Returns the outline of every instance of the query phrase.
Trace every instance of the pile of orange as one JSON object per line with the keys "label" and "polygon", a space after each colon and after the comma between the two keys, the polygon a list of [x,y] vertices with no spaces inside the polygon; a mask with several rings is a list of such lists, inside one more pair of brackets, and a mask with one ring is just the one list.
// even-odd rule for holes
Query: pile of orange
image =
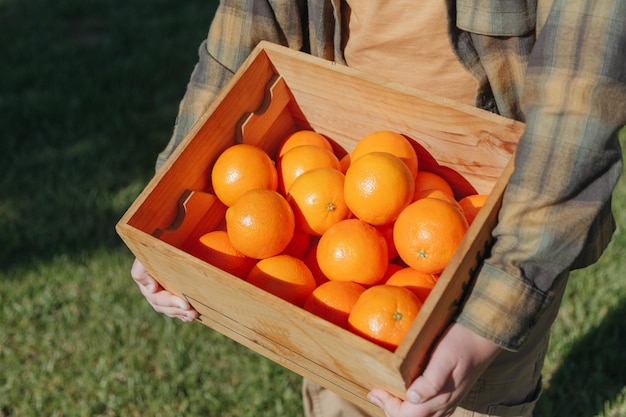
{"label": "pile of orange", "polygon": [[485,196],[467,196],[457,201],[453,184],[437,173],[421,170],[416,149],[411,140],[396,132],[376,131],[361,138],[350,153],[324,136],[311,130],[301,130],[283,139],[273,155],[258,146],[244,144],[231,146],[219,155],[211,170],[211,183],[214,193],[226,207],[225,231],[207,233],[201,240],[196,256],[320,317],[391,350],[395,349],[402,340],[441,273],[447,265],[480,207],[484,204]]}

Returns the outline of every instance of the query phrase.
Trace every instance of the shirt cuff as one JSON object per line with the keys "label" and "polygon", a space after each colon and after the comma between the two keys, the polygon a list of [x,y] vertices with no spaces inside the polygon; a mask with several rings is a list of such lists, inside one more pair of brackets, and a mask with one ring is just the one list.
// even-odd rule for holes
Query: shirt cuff
{"label": "shirt cuff", "polygon": [[543,292],[521,278],[515,277],[488,264],[484,263],[457,318],[456,322],[468,328],[479,335],[492,341],[504,349],[511,351],[517,351],[523,344],[529,332],[536,324],[542,311],[553,301],[554,296]]}

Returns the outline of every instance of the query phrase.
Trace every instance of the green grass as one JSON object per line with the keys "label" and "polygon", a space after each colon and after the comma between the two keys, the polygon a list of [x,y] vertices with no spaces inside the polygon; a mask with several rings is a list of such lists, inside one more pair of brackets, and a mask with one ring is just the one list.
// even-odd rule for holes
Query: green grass
{"label": "green grass", "polygon": [[[115,234],[114,225],[152,175],[155,158],[168,139],[179,101],[197,57],[197,47],[205,35],[217,1],[112,0],[0,0],[0,187],[0,416],[296,416],[301,414],[300,377],[197,323],[187,325],[154,313],[135,287],[128,273],[133,257]],[[615,201],[620,230],[600,263],[574,276],[557,322],[546,368],[547,391],[541,400],[538,415],[547,417],[555,415],[616,417],[626,415],[626,364],[624,324],[626,293],[622,252],[626,246],[626,182],[621,180]]]}

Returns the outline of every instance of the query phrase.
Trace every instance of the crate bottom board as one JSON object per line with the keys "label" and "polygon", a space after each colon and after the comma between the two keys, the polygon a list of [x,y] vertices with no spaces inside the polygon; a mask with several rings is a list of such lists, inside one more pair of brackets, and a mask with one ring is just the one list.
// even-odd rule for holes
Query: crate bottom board
{"label": "crate bottom board", "polygon": [[208,306],[184,294],[182,295],[199,313],[198,321],[209,328],[219,333],[299,375],[312,381],[332,391],[343,398],[362,408],[372,415],[384,416],[380,409],[364,399],[369,390],[362,386],[358,385],[327,368],[321,366],[300,353],[291,349],[280,341],[256,332],[252,329],[222,314]]}

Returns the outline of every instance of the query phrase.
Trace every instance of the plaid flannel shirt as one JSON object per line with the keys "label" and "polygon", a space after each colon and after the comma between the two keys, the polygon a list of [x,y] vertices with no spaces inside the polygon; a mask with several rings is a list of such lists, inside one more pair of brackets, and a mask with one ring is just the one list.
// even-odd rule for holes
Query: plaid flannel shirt
{"label": "plaid flannel shirt", "polygon": [[[621,151],[616,132],[626,123],[626,2],[622,0],[445,0],[448,8],[450,40],[460,60],[478,81],[477,106],[527,123],[515,156],[515,168],[504,196],[491,254],[478,274],[471,292],[456,320],[506,349],[517,350],[544,309],[551,301],[553,284],[570,270],[589,265],[597,260],[610,240],[615,227],[611,209],[611,195],[622,169]],[[222,0],[210,28],[207,39],[199,49],[199,61],[192,74],[170,143],[159,156],[157,167],[161,166],[194,123],[260,40],[267,40],[343,64],[341,30],[341,0]]]}

